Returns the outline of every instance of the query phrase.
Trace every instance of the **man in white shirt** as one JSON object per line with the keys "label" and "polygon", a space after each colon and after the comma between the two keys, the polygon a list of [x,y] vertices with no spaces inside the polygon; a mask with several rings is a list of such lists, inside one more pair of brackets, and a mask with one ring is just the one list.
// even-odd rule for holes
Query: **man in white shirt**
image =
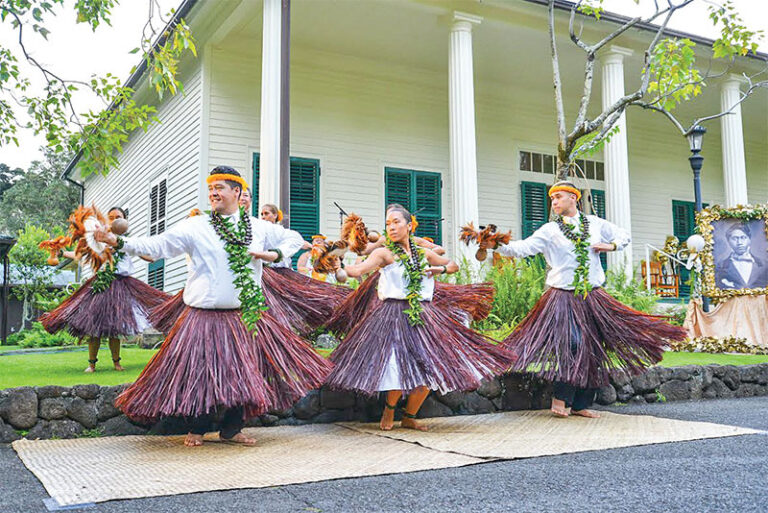
{"label": "man in white shirt", "polygon": [[590,410],[597,388],[610,384],[610,374],[619,371],[637,375],[662,358],[664,338],[683,339],[686,332],[666,323],[660,318],[638,312],[618,302],[602,289],[605,279],[599,256],[604,252],[622,249],[630,243],[629,234],[614,224],[595,216],[582,214],[578,207],[582,192],[569,182],[562,181],[554,184],[549,191],[556,220],[545,224],[524,241],[513,241],[495,249],[502,255],[519,258],[542,254],[550,267],[546,280],[548,289],[527,316],[504,342],[519,355],[513,370],[532,373],[546,380],[555,381],[551,410],[556,416],[565,417],[571,414],[591,418],[600,416],[597,412]]}
{"label": "man in white shirt", "polygon": [[147,255],[157,259],[188,255],[192,262],[183,295],[185,309],[176,321],[160,351],[147,366],[140,377],[117,399],[116,404],[130,417],[148,421],[170,416],[184,417],[190,429],[184,444],[191,447],[202,445],[203,434],[210,431],[215,417],[221,414],[220,439],[251,446],[256,442],[241,432],[245,419],[264,413],[270,408],[285,407],[322,383],[330,366],[297,336],[269,316],[260,286],[263,262],[274,262],[294,254],[304,243],[299,233],[249,216],[237,203],[247,185],[237,171],[221,165],[213,170],[207,180],[212,214],[194,216],[182,220],[163,233],[155,236],[118,238],[108,232],[98,232],[97,238],[130,254]]}

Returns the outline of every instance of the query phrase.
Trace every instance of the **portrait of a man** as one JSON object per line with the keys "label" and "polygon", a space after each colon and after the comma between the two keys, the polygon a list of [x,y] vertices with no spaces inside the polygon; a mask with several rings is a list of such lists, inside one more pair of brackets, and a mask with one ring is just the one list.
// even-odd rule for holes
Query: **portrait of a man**
{"label": "portrait of a man", "polygon": [[715,246],[714,250],[715,264],[715,285],[721,289],[751,289],[768,287],[768,253],[766,249],[766,237],[762,220],[755,220],[747,222],[732,220],[727,221],[720,221],[715,224]]}

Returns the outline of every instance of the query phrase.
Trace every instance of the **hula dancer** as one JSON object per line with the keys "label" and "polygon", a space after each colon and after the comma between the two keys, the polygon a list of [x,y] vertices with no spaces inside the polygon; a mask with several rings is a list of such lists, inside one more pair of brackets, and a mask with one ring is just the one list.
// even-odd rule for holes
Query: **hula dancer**
{"label": "hula dancer", "polygon": [[155,258],[171,258],[184,254],[189,255],[192,263],[183,296],[185,306],[159,350],[136,381],[117,398],[116,405],[129,417],[149,421],[176,415],[186,420],[189,432],[184,442],[188,446],[201,446],[204,433],[212,430],[214,414],[221,412],[220,439],[252,446],[256,442],[241,432],[245,419],[265,413],[269,408],[284,409],[323,382],[331,366],[302,340],[268,313],[261,287],[262,265],[291,255],[301,247],[303,241],[297,233],[250,217],[237,203],[246,183],[236,170],[220,165],[207,178],[211,214],[194,216],[183,220],[164,233],[150,237],[120,238],[104,231],[97,232],[97,238],[130,254],[145,254]]}
{"label": "hula dancer", "polygon": [[[89,365],[85,370],[86,374],[95,372],[98,359],[98,353],[102,338],[107,338],[115,371],[124,371],[120,363],[120,338],[138,335],[150,326],[148,319],[149,311],[168,299],[168,295],[131,276],[134,270],[131,257],[119,251],[113,257],[113,262],[102,264],[86,282],[71,296],[54,309],[40,317],[40,322],[49,333],[55,333],[65,328],[73,336],[88,340]],[[127,214],[121,207],[112,207],[108,213],[108,220],[111,225],[117,220],[126,220]],[[73,223],[73,231],[79,228],[80,236],[84,235],[82,224],[75,213],[70,219]],[[71,251],[64,251],[63,255],[68,258],[79,260],[80,256]]]}
{"label": "hula dancer", "polygon": [[526,240],[510,242],[495,249],[504,256],[527,257],[542,253],[550,268],[546,282],[549,288],[527,316],[503,343],[515,352],[519,358],[514,369],[523,373],[530,370],[543,379],[554,381],[554,394],[551,409],[556,416],[566,417],[570,414],[596,418],[599,414],[588,409],[593,403],[596,389],[608,384],[611,373],[623,371],[632,375],[642,373],[645,368],[661,361],[665,339],[685,339],[684,329],[667,324],[663,318],[636,311],[617,301],[602,288],[606,278],[599,259],[599,253],[623,249],[631,240],[624,230],[598,217],[581,213],[577,208],[581,193],[571,182],[560,181],[551,186],[549,193],[557,220],[545,224]]}
{"label": "hula dancer", "polygon": [[387,240],[384,247],[376,250],[362,263],[345,267],[348,276],[355,277],[378,270],[380,276],[377,286],[379,301],[371,303],[368,311],[353,321],[354,326],[330,358],[336,366],[326,382],[332,388],[358,391],[370,395],[386,390],[386,404],[380,424],[382,430],[392,430],[396,404],[403,394],[409,394],[401,425],[407,428],[425,430],[414,418],[431,389],[444,393],[454,390],[471,390],[479,387],[483,379],[505,371],[513,361],[512,355],[505,350],[492,344],[489,339],[454,321],[447,312],[432,303],[435,275],[456,272],[459,268],[453,261],[417,246],[411,235],[411,216],[403,206],[393,205],[387,211]]}

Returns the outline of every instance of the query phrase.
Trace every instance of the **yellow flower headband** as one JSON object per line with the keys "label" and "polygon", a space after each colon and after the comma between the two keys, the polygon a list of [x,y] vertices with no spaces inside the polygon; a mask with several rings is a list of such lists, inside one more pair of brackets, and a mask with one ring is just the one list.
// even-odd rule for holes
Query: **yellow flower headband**
{"label": "yellow flower headband", "polygon": [[550,188],[549,193],[550,198],[556,192],[562,191],[574,194],[577,196],[577,200],[580,200],[582,195],[580,190],[574,187],[567,185],[555,185]]}
{"label": "yellow flower headband", "polygon": [[228,181],[232,181],[236,182],[242,186],[244,190],[248,188],[247,182],[240,176],[235,175],[231,174],[222,173],[220,174],[213,174],[208,176],[206,180],[207,183],[210,184],[215,181],[221,181],[219,180]]}
{"label": "yellow flower headband", "polygon": [[416,230],[419,224],[415,216],[411,215],[411,221],[412,225],[411,229],[411,233],[414,233]]}

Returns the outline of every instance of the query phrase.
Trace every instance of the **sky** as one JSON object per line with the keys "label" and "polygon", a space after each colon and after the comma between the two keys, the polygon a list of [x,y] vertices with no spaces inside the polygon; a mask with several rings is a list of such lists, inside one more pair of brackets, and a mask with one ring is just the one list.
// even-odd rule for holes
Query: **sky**
{"label": "sky", "polygon": [[[45,25],[51,32],[47,41],[28,30],[25,34],[25,44],[34,56],[58,75],[68,79],[89,80],[92,75],[114,74],[124,80],[128,77],[131,68],[138,63],[139,55],[128,52],[139,45],[142,29],[147,20],[149,0],[124,0],[112,11],[112,26],[100,26],[94,33],[87,25],[75,23],[74,0],[65,0],[65,6],[55,6],[56,16],[49,19]],[[40,147],[45,141],[41,135],[36,136],[31,132],[22,132],[18,135],[20,146],[0,146],[0,163],[27,169],[32,160],[41,159]],[[717,36],[707,18],[707,4],[715,3],[710,0],[698,0],[696,4],[689,6],[672,20],[669,27],[710,38]],[[732,0],[742,14],[749,28],[753,30],[763,30],[768,34],[768,0]],[[630,16],[646,14],[653,1],[641,0],[638,5],[632,0],[605,0],[605,7],[609,10]],[[98,99],[86,93],[79,93],[74,100],[79,113],[102,108]],[[16,35],[7,21],[0,24],[0,46],[17,50]],[[164,14],[181,4],[181,0],[157,0]],[[24,67],[39,86],[43,82],[39,78],[39,72],[29,67]],[[761,51],[768,53],[768,35],[760,47]]]}

